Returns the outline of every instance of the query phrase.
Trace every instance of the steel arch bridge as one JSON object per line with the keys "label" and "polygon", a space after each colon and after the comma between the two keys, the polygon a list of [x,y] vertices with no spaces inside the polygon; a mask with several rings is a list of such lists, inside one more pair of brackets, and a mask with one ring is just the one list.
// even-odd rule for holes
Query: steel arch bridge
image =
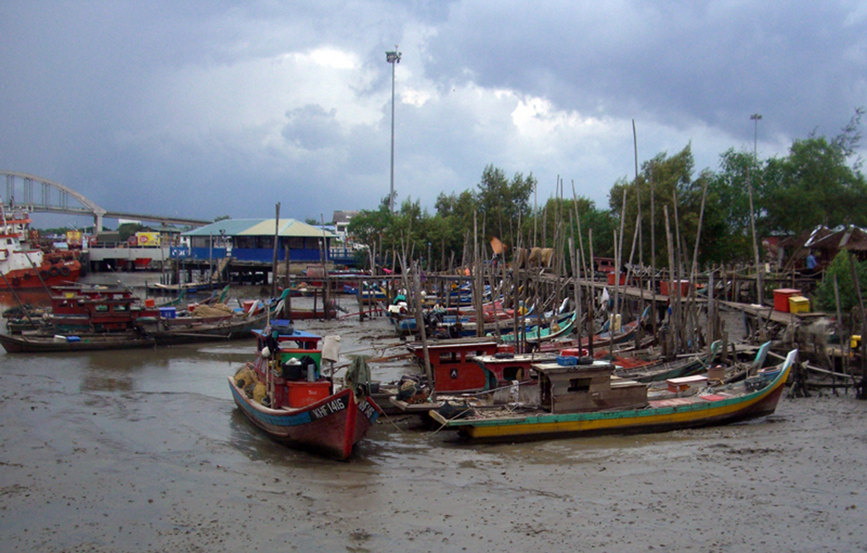
{"label": "steel arch bridge", "polygon": [[186,218],[122,212],[106,210],[85,196],[66,186],[31,174],[8,171],[0,171],[0,175],[5,176],[6,184],[5,194],[2,199],[3,204],[9,207],[16,206],[22,207],[31,212],[43,212],[76,215],[93,216],[94,229],[102,229],[103,218],[121,218],[180,225],[201,226],[213,221]]}

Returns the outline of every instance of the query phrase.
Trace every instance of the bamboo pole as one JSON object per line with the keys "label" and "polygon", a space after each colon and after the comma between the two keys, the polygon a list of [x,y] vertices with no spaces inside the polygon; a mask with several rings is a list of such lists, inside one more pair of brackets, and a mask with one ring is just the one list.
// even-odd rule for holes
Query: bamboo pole
{"label": "bamboo pole", "polygon": [[[591,287],[591,294],[588,298],[588,336],[589,340],[588,345],[589,353],[591,357],[594,355],[594,350],[593,337],[595,333],[595,295]],[[590,259],[590,265],[591,277],[595,282],[595,271],[594,252],[592,236],[592,226],[588,230],[588,244]]]}
{"label": "bamboo pole", "polygon": [[[31,259],[28,252],[23,252],[25,257],[33,269],[43,288],[46,292],[49,298],[51,297],[51,293],[50,289],[45,282],[40,273],[40,272],[35,264]],[[179,289],[180,292],[180,286]]]}
{"label": "bamboo pole", "polygon": [[[637,137],[635,121],[633,118],[632,122],[633,132],[635,177],[635,189],[637,200],[637,216],[639,221],[641,220],[642,210],[642,206],[640,190],[639,173],[638,160]],[[643,238],[640,223],[639,226],[638,237],[639,243],[639,265],[643,265]],[[643,310],[643,292],[641,295],[641,310]]]}
{"label": "bamboo pole", "polygon": [[677,192],[675,188],[673,192],[674,224],[676,241],[674,250],[675,258],[674,270],[675,288],[675,297],[678,305],[677,310],[673,309],[673,313],[676,313],[676,321],[672,328],[675,333],[679,335],[681,347],[678,348],[678,353],[688,342],[686,324],[686,318],[684,315],[684,306],[682,302],[682,290],[681,286],[682,276],[682,246],[680,230]]}
{"label": "bamboo pole", "polygon": [[280,201],[276,205],[275,232],[274,236],[272,270],[272,277],[271,296],[272,298],[276,296],[276,288],[278,261],[278,252],[280,217]]}
{"label": "bamboo pole", "polygon": [[[669,268],[669,282],[671,282],[671,287],[675,287],[671,278],[674,274],[675,257],[670,225],[668,206],[664,205],[664,212],[666,235],[668,248]],[[672,328],[678,318],[678,302],[671,300],[671,294],[672,290],[669,290],[669,300],[671,308],[671,314],[669,322],[669,329],[667,341],[671,339],[675,334]],[[672,354],[676,353],[680,350],[674,342],[673,349]]]}
{"label": "bamboo pole", "polygon": [[[838,282],[837,275],[833,273],[833,283],[835,299],[836,316],[837,316],[838,325],[842,328],[843,322],[842,317]],[[849,359],[851,352],[851,340],[847,340],[847,346],[843,349],[846,355],[843,356],[843,366],[844,372],[848,374],[849,364]]]}
{"label": "bamboo pole", "polygon": [[[433,377],[430,361],[430,356],[425,328],[423,318],[421,300],[421,291],[418,265],[416,261],[413,265],[413,287],[414,307],[417,327],[419,328],[419,332],[422,344],[425,375],[431,384],[432,393],[432,397],[435,397],[436,384]],[[405,259],[401,263],[406,266]]]}
{"label": "bamboo pole", "polygon": [[[525,307],[522,302],[522,296],[524,289],[521,285],[522,277],[522,271],[518,264],[523,250],[522,233],[519,232],[513,262],[513,280],[512,284],[513,296],[513,327],[512,331],[513,335],[516,353],[523,352],[523,347],[520,341],[521,331],[525,318]],[[520,230],[520,217],[518,227]]]}
{"label": "bamboo pole", "polygon": [[287,319],[291,318],[291,288],[290,265],[290,248],[287,243],[285,250],[286,287],[287,292],[285,295],[283,309],[283,317]]}
{"label": "bamboo pole", "polygon": [[714,270],[713,268],[709,274],[708,287],[708,305],[707,316],[708,336],[706,341],[707,349],[707,358],[710,362],[711,345],[715,341],[716,337],[715,333],[716,319],[714,292]]}
{"label": "bamboo pole", "polygon": [[763,281],[762,268],[760,264],[760,259],[755,226],[755,215],[753,203],[753,198],[751,182],[751,174],[749,166],[747,170],[748,195],[749,199],[750,217],[754,252],[757,275],[757,302],[759,305],[763,305]]}
{"label": "bamboo pole", "polygon": [[[625,286],[629,283],[632,276],[633,259],[634,255],[640,227],[641,223],[641,214],[639,213],[636,219],[636,223],[634,231],[632,245],[625,279],[624,290],[625,295]],[[643,336],[643,331],[641,323],[641,317],[643,314],[643,309],[640,309],[638,317],[640,321],[635,333],[636,341],[636,347],[639,345]],[[643,291],[639,289],[640,295],[643,300]],[[630,322],[632,319],[630,316]]]}
{"label": "bamboo pole", "polygon": [[853,253],[848,251],[851,274],[858,299],[858,305],[861,322],[861,333],[860,350],[861,380],[856,387],[858,399],[867,399],[867,394],[865,394],[865,385],[867,385],[867,313],[865,313],[865,306],[856,267],[856,262]]}
{"label": "bamboo pole", "polygon": [[[651,163],[649,169],[650,191],[650,199],[651,219],[650,224],[651,238],[651,278],[650,282],[651,292],[651,298],[655,297],[656,291],[656,257],[655,234],[655,190],[653,176],[653,167]],[[655,301],[653,301],[654,308],[651,311],[651,320],[652,332],[656,338],[658,330],[657,319],[657,306]]]}
{"label": "bamboo pole", "polygon": [[[576,324],[578,341],[580,345],[582,333],[583,319],[582,292],[582,276],[586,276],[586,267],[583,266],[584,259],[583,254],[583,242],[581,234],[580,213],[579,215],[577,197],[574,185],[574,181],[572,181],[573,202],[573,206],[575,214],[575,223],[580,251],[576,251],[576,265],[573,269],[576,289],[575,296]],[[575,246],[570,244],[570,251]]]}
{"label": "bamboo pole", "polygon": [[621,212],[620,233],[619,242],[617,242],[617,238],[615,235],[615,244],[617,244],[617,254],[615,258],[615,286],[614,290],[615,300],[614,308],[619,314],[622,310],[620,303],[620,277],[622,266],[623,244],[623,237],[625,229],[626,207],[627,194],[625,187],[624,189]]}
{"label": "bamboo pole", "polygon": [[[693,323],[697,326],[697,315],[695,311],[697,308],[696,298],[697,278],[697,260],[703,224],[703,218],[706,202],[708,180],[705,178],[700,209],[700,215],[695,240],[691,271],[689,282],[689,298],[691,306],[690,312],[694,315]],[[714,340],[710,339],[709,343]]]}
{"label": "bamboo pole", "polygon": [[480,254],[478,238],[478,229],[477,212],[474,212],[474,231],[473,254],[472,290],[473,294],[473,302],[477,317],[476,332],[476,336],[480,337],[484,336],[484,321],[480,319],[483,308],[482,309],[483,282],[481,273]]}

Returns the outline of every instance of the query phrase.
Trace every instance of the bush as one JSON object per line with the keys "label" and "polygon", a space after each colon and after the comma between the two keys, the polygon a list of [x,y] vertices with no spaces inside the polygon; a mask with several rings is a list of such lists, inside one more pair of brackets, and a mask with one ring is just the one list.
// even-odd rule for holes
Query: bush
{"label": "bush", "polygon": [[[826,270],[824,278],[816,290],[816,305],[820,310],[830,313],[836,313],[836,303],[834,285],[835,275],[838,286],[841,312],[844,317],[859,305],[857,291],[852,278],[852,273],[850,265],[850,255],[848,251],[842,249],[834,258]],[[858,281],[863,295],[867,290],[867,262],[856,262],[856,269]]]}

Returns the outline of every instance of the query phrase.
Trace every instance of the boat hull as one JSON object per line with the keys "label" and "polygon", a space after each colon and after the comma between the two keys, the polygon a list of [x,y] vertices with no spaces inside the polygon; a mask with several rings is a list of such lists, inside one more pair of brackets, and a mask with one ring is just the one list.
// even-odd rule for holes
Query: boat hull
{"label": "boat hull", "polygon": [[227,320],[222,322],[206,323],[197,324],[195,318],[181,318],[172,320],[167,330],[159,330],[147,333],[155,340],[157,346],[176,345],[239,339],[252,337],[254,329],[263,327],[266,322],[266,314],[241,321],[235,321]]}
{"label": "boat hull", "polygon": [[294,448],[321,453],[339,460],[345,460],[349,458],[356,444],[363,438],[381,413],[380,409],[372,399],[366,397],[356,403],[354,392],[347,389],[331,395],[304,408],[287,410],[267,408],[249,398],[235,383],[234,379],[229,376],[229,386],[235,403],[251,422],[271,437]]}
{"label": "boat hull", "polygon": [[11,290],[43,289],[47,287],[57,286],[77,281],[81,273],[81,263],[76,259],[71,259],[53,264],[47,261],[37,267],[14,270],[4,273],[4,278],[0,279],[0,290]]}
{"label": "boat hull", "polygon": [[151,337],[146,337],[136,333],[110,333],[112,334],[76,335],[77,340],[73,341],[57,339],[53,336],[37,336],[0,334],[0,344],[9,353],[50,353],[144,348],[150,348],[156,345],[155,340]]}
{"label": "boat hull", "polygon": [[506,419],[456,420],[448,421],[435,412],[430,413],[437,421],[459,431],[463,438],[483,442],[522,441],[610,434],[627,434],[659,432],[732,423],[768,415],[774,412],[791,367],[783,370],[770,385],[760,390],[737,397],[707,396],[696,402],[676,399],[651,402],[651,407],[632,410],[540,415]]}
{"label": "boat hull", "polygon": [[[67,335],[32,334],[0,334],[0,344],[9,353],[46,353],[147,348],[248,338],[253,336],[253,330],[262,326],[265,320],[265,315],[240,322],[235,322],[226,324],[214,323],[193,324],[194,320],[185,326],[175,324],[168,330],[162,330],[162,322],[157,321],[150,325],[146,325],[143,332],[136,330],[125,332],[85,333],[71,333]],[[152,327],[160,327],[159,331]]]}

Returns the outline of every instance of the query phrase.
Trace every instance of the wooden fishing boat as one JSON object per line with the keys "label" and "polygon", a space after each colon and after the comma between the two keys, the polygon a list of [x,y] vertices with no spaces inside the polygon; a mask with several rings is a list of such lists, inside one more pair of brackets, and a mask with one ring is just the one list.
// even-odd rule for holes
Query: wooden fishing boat
{"label": "wooden fishing boat", "polygon": [[363,438],[382,412],[378,405],[369,395],[370,374],[362,360],[348,368],[343,389],[335,390],[333,380],[320,375],[321,350],[315,349],[320,337],[293,329],[292,333],[257,332],[259,348],[255,362],[249,362],[228,378],[230,390],[236,404],[252,423],[274,439],[293,447],[323,454],[341,460],[349,459],[355,445]]}
{"label": "wooden fishing boat", "polygon": [[[433,386],[437,393],[457,393],[478,391],[496,387],[497,383],[490,373],[471,359],[475,356],[492,355],[499,351],[499,344],[495,337],[484,337],[482,338],[460,338],[429,341],[427,345],[429,359],[434,380]],[[407,348],[423,366],[424,360],[424,348],[421,342],[406,343]]]}
{"label": "wooden fishing boat", "polygon": [[[400,384],[381,388],[380,397],[387,397],[389,404],[401,413],[427,415],[428,410],[442,404],[427,402],[432,388],[438,395],[443,394],[447,396],[483,392],[492,392],[500,386],[506,372],[517,374],[517,369],[509,371],[507,366],[502,364],[489,368],[477,361],[480,358],[485,359],[492,358],[499,352],[501,358],[515,355],[510,353],[515,347],[501,344],[495,338],[489,337],[462,338],[434,340],[428,342],[428,355],[434,382],[430,384],[425,377],[404,376],[402,380],[409,378],[408,384],[415,388],[411,395],[402,393]],[[407,348],[424,368],[424,348],[421,342],[407,343]],[[518,363],[522,362],[521,356]]]}
{"label": "wooden fishing boat", "polygon": [[499,352],[492,355],[474,356],[469,359],[476,363],[489,375],[488,380],[492,388],[502,388],[510,385],[514,382],[525,383],[532,381],[532,367],[536,364],[555,361],[558,354],[554,352],[538,353],[540,352],[524,353]]}
{"label": "wooden fishing boat", "polygon": [[[327,311],[324,307],[324,300],[321,304],[314,302],[314,307],[300,307],[291,303],[288,298],[294,295],[292,290],[287,288],[283,290],[278,298],[272,301],[273,307],[272,312],[286,317],[291,320],[306,320],[315,319],[336,318],[337,314],[337,305],[333,300],[329,303]],[[245,310],[249,309],[253,302],[245,302]]]}
{"label": "wooden fishing boat", "polygon": [[68,335],[52,335],[23,333],[14,335],[6,334],[0,334],[0,344],[9,353],[48,353],[110,350],[148,348],[153,347],[157,344],[153,337],[143,335],[136,331],[110,333],[80,333]]}
{"label": "wooden fishing boat", "polygon": [[[592,340],[594,349],[609,347],[612,345],[622,344],[633,339],[640,325],[640,320],[635,320],[618,327],[616,324],[613,331],[609,329],[610,326],[607,322],[602,331],[594,335]],[[587,336],[581,339],[581,347],[587,347],[590,345],[590,340]]]}
{"label": "wooden fishing boat", "polygon": [[615,365],[615,375],[620,378],[635,380],[644,383],[665,381],[669,379],[688,376],[708,370],[716,359],[720,352],[721,342],[716,341],[711,344],[709,352],[687,356],[667,361],[659,358],[653,359],[643,359],[634,356],[622,355],[616,353],[612,354],[603,350],[597,352],[595,359],[607,361]]}
{"label": "wooden fishing boat", "polygon": [[41,329],[33,332],[24,331],[19,334],[0,334],[0,343],[8,353],[41,353],[144,348],[229,340],[250,337],[252,329],[264,325],[266,314],[260,314],[254,317],[234,318],[208,322],[189,317],[174,320],[155,317],[151,320],[140,319],[134,328],[113,331],[91,332],[86,331]]}
{"label": "wooden fishing boat", "polygon": [[797,350],[792,350],[778,369],[735,383],[709,387],[707,378],[697,375],[669,381],[665,396],[656,398],[648,394],[647,384],[615,377],[613,364],[596,361],[589,365],[562,365],[558,363],[539,364],[534,367],[538,375],[538,384],[533,387],[535,404],[510,405],[508,409],[475,409],[467,404],[449,416],[431,410],[431,416],[446,429],[458,431],[461,437],[473,441],[516,441],[617,433],[645,433],[732,423],[773,414],[797,354]]}
{"label": "wooden fishing boat", "polygon": [[182,292],[193,294],[203,291],[210,291],[222,289],[228,284],[225,281],[217,280],[210,281],[188,282],[177,284],[166,284],[157,282],[153,283],[147,283],[146,288],[149,293],[169,295],[178,294]]}
{"label": "wooden fishing boat", "polygon": [[225,317],[214,319],[195,317],[162,318],[151,323],[139,322],[139,329],[144,335],[152,337],[158,346],[176,345],[214,341],[230,340],[250,337],[254,328],[261,328],[266,322],[268,315],[264,309],[256,313],[243,315],[235,314]]}
{"label": "wooden fishing boat", "polygon": [[106,349],[124,349],[193,343],[249,337],[253,328],[261,327],[268,316],[264,305],[249,313],[241,313],[218,311],[216,316],[195,316],[199,312],[178,311],[176,307],[157,307],[142,301],[127,288],[102,286],[59,286],[52,289],[51,308],[38,329],[17,334],[0,334],[0,343],[9,353],[67,352]]}
{"label": "wooden fishing boat", "polygon": [[[540,324],[529,327],[524,333],[519,333],[518,337],[531,344],[537,344],[548,341],[553,341],[565,336],[567,336],[573,332],[576,322],[577,312],[560,314],[550,324]],[[514,343],[516,340],[516,333],[510,333],[501,335],[502,341],[506,343]]]}
{"label": "wooden fishing boat", "polygon": [[372,284],[365,281],[356,291],[356,295],[360,305],[377,305],[387,300],[387,294],[385,288],[378,284]]}

